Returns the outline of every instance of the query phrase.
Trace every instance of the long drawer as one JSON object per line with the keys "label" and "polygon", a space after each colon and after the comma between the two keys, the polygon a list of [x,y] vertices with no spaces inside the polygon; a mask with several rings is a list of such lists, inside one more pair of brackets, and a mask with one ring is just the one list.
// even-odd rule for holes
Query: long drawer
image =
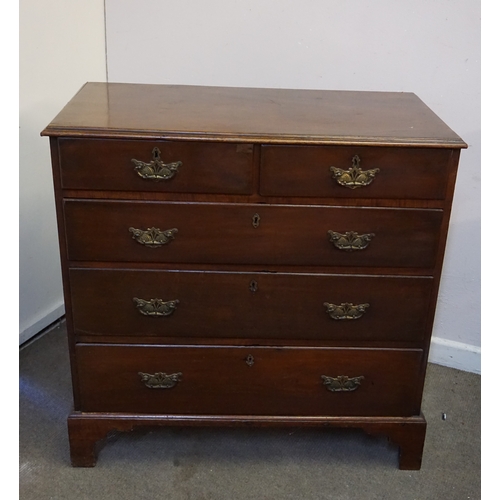
{"label": "long drawer", "polygon": [[205,193],[249,194],[252,190],[253,145],[194,142],[84,139],[58,139],[61,168],[62,188],[96,190],[143,191]]}
{"label": "long drawer", "polygon": [[417,382],[422,372],[422,350],[417,350],[247,347],[194,347],[109,345],[81,344],[76,346],[76,359],[82,411],[176,414],[292,415],[407,416],[419,414]]}
{"label": "long drawer", "polygon": [[237,205],[227,204],[106,201],[65,200],[64,207],[68,254],[69,260],[80,261],[166,262],[244,264],[391,267],[431,268],[434,264],[443,214],[441,210],[304,206],[245,204]]}
{"label": "long drawer", "polygon": [[70,269],[70,282],[74,327],[77,334],[100,336],[104,335],[137,337],[138,341],[144,336],[220,338],[316,339],[354,341],[420,341],[425,331],[433,279],[424,277],[347,276],[312,274],[204,272],[203,271],[117,270]]}
{"label": "long drawer", "polygon": [[372,147],[262,146],[261,163],[261,194],[275,196],[295,196],[349,198],[422,199],[444,199],[446,190],[451,150],[435,149]]}

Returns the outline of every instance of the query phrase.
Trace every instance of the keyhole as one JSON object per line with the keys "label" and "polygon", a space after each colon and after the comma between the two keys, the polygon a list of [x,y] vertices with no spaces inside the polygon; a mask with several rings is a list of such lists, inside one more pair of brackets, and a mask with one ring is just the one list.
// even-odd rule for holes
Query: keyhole
{"label": "keyhole", "polygon": [[154,161],[155,160],[159,160],[161,152],[158,147],[155,147],[152,152]]}
{"label": "keyhole", "polygon": [[253,366],[254,362],[254,357],[250,354],[246,357],[245,361],[248,366]]}
{"label": "keyhole", "polygon": [[256,228],[259,226],[260,222],[260,217],[257,213],[253,215],[252,222],[253,227]]}
{"label": "keyhole", "polygon": [[251,292],[256,292],[258,288],[257,282],[254,280],[253,279],[250,283],[250,284],[249,288]]}

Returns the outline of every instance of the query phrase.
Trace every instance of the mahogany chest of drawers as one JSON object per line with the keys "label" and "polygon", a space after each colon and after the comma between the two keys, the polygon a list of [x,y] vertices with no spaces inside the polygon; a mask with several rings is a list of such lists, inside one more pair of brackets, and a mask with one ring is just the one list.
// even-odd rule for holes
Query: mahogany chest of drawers
{"label": "mahogany chest of drawers", "polygon": [[95,465],[97,443],[113,430],[127,431],[139,426],[184,425],[258,425],[360,427],[370,433],[384,433],[400,447],[400,468],[420,468],[426,425],[420,406],[460,149],[467,145],[412,93],[293,90],[87,83],[41,134],[50,137],[75,405],[68,421],[71,458],[74,466]]}

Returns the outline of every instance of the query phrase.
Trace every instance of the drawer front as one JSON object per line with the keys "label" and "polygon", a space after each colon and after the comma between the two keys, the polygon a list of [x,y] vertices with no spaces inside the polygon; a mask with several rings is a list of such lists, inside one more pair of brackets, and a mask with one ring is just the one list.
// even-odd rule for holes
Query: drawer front
{"label": "drawer front", "polygon": [[253,149],[252,145],[157,141],[111,140],[59,139],[59,148],[62,184],[63,188],[94,190],[145,191],[204,193],[250,194],[252,190],[252,167]]}
{"label": "drawer front", "polygon": [[172,414],[288,415],[411,416],[419,413],[419,403],[416,389],[422,368],[422,350],[307,348],[237,347],[194,347],[109,345],[79,344],[76,348],[82,411],[97,411]]}
{"label": "drawer front", "polygon": [[[291,196],[351,198],[434,199],[444,199],[447,185],[448,169],[451,151],[443,149],[394,148],[374,147],[324,147],[302,146],[262,146],[261,161],[261,194],[273,196]],[[331,171],[332,167],[339,170]]]}
{"label": "drawer front", "polygon": [[138,341],[144,337],[158,336],[169,337],[287,339],[316,339],[354,341],[417,341],[423,339],[433,280],[428,278],[336,276],[332,275],[164,271],[158,270],[138,271],[70,269],[70,285],[73,308],[73,320],[76,333],[84,335],[96,335],[137,336]]}
{"label": "drawer front", "polygon": [[442,210],[319,207],[180,203],[88,201],[66,200],[64,207],[69,260],[147,262],[174,262],[197,263],[291,265],[409,267],[431,268],[434,264],[442,218]]}

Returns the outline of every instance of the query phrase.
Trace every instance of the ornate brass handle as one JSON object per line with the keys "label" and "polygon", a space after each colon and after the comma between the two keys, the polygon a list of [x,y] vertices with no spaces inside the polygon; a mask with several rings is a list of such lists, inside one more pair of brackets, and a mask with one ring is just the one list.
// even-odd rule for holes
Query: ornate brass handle
{"label": "ornate brass handle", "polygon": [[164,301],[161,299],[155,298],[150,300],[146,300],[135,297],[134,296],[133,300],[141,314],[148,316],[170,316],[176,309],[178,303],[179,305],[179,300]]}
{"label": "ornate brass handle", "polygon": [[340,392],[353,391],[357,389],[361,383],[365,376],[351,377],[345,376],[331,377],[323,375],[321,377],[323,383],[329,391],[336,392]]}
{"label": "ornate brass handle", "polygon": [[152,150],[153,160],[147,163],[134,159],[130,159],[135,166],[135,170],[140,177],[147,180],[159,181],[171,179],[177,172],[179,167],[183,165],[181,161],[165,164],[160,158],[161,151],[156,147]]}
{"label": "ornate brass handle", "polygon": [[337,248],[341,250],[346,251],[362,250],[368,247],[369,243],[376,234],[371,233],[367,234],[358,234],[357,232],[349,231],[345,233],[340,233],[329,230],[328,234],[330,237],[330,242]]}
{"label": "ornate brass handle", "polygon": [[367,308],[370,307],[368,303],[363,304],[355,305],[351,303],[342,303],[339,305],[334,304],[325,302],[323,305],[326,307],[326,311],[332,319],[337,320],[351,320],[358,319],[365,313]]}
{"label": "ornate brass handle", "polygon": [[168,375],[168,374],[162,372],[158,372],[154,374],[150,374],[141,372],[138,372],[139,378],[140,376],[142,382],[149,388],[154,389],[168,389],[172,388],[181,380],[182,374],[181,372]]}
{"label": "ornate brass handle", "polygon": [[331,176],[336,180],[339,185],[352,189],[355,189],[361,187],[365,187],[371,184],[376,174],[381,170],[377,168],[364,171],[359,167],[361,160],[356,154],[352,159],[352,167],[346,170],[332,166],[329,168],[333,175]]}
{"label": "ornate brass handle", "polygon": [[162,231],[158,228],[154,227],[143,230],[130,227],[128,231],[132,233],[132,238],[136,240],[137,242],[150,248],[157,248],[168,243],[175,238],[175,234],[179,233],[178,232],[178,228],[174,228]]}

